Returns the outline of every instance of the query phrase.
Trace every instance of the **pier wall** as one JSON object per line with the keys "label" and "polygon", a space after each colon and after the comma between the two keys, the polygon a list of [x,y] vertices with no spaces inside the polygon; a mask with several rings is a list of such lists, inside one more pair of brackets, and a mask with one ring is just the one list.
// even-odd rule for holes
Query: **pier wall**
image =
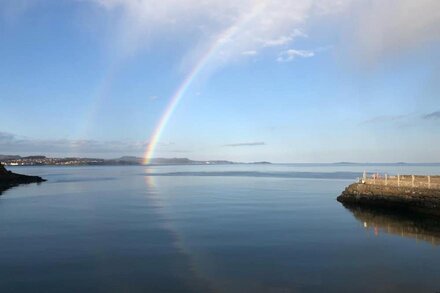
{"label": "pier wall", "polygon": [[440,215],[440,189],[434,188],[411,187],[401,186],[364,183],[360,183],[350,184],[337,199],[337,200],[343,203],[348,203],[366,205],[387,207],[404,209],[432,214]]}

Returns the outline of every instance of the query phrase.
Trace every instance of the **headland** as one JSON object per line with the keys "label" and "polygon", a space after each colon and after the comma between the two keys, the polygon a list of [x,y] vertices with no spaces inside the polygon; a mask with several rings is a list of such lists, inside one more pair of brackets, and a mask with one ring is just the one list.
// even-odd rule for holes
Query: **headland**
{"label": "headland", "polygon": [[46,181],[46,180],[38,176],[31,176],[19,174],[14,173],[5,169],[4,166],[0,164],[0,196],[3,191],[4,191],[8,189],[21,184],[38,183]]}

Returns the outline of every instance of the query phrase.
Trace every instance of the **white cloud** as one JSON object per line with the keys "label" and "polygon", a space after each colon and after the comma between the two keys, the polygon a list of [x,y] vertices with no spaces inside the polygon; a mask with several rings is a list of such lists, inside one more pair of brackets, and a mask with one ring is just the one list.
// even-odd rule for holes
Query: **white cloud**
{"label": "white cloud", "polygon": [[258,54],[256,50],[250,50],[242,52],[242,55],[247,56],[254,56]]}
{"label": "white cloud", "polygon": [[240,147],[257,146],[261,146],[266,145],[265,142],[245,142],[243,143],[234,143],[223,145],[225,147]]}
{"label": "white cloud", "polygon": [[357,20],[354,25],[354,46],[353,51],[359,53],[358,59],[369,62],[410,50],[415,47],[428,42],[440,40],[440,1],[436,0],[374,0],[367,3],[361,2],[356,6],[355,17]]}
{"label": "white cloud", "polygon": [[277,59],[278,62],[288,62],[292,61],[296,58],[307,58],[312,57],[316,54],[315,53],[314,51],[306,50],[302,50],[290,49],[280,53]]}
{"label": "white cloud", "polygon": [[280,37],[274,39],[262,40],[263,47],[270,47],[281,46],[286,45],[293,41],[296,37],[307,37],[307,35],[300,30],[299,29],[295,29],[293,33],[289,35],[280,36]]}
{"label": "white cloud", "polygon": [[[254,0],[78,0],[70,0],[75,1],[94,3],[109,15],[107,19],[112,31],[111,38],[117,52],[123,56],[134,54],[144,47],[154,45],[157,40],[183,39],[192,42],[192,52],[188,52],[189,67],[206,52],[225,30],[229,29],[235,32],[223,39],[222,48],[212,58],[214,63],[224,63],[244,56],[243,52],[255,51],[262,54],[266,51],[276,54],[274,46],[293,46],[297,38],[307,36],[305,31],[316,23],[322,24],[321,20],[324,16],[337,15],[342,26],[335,25],[335,28],[351,27],[351,36],[337,34],[341,40],[340,45],[351,50],[357,58],[366,62],[395,54],[428,42],[440,41],[440,1],[436,0]],[[40,3],[46,2],[41,0],[24,0],[0,1],[0,18],[13,19]]]}
{"label": "white cloud", "polygon": [[362,0],[321,0],[319,1],[315,1],[315,13],[318,15],[325,15],[339,13],[348,10],[352,4],[356,2],[360,2]]}
{"label": "white cloud", "polygon": [[293,40],[293,37],[291,36],[281,36],[281,37],[274,39],[267,40],[263,41],[263,46],[266,47],[280,46],[285,45],[289,43]]}
{"label": "white cloud", "polygon": [[126,54],[130,54],[143,47],[151,44],[157,39],[164,38],[164,35],[171,35],[194,42],[193,52],[188,53],[186,64],[191,64],[207,51],[216,42],[220,43],[220,48],[211,58],[211,63],[223,64],[245,55],[252,55],[254,51],[269,50],[273,47],[290,45],[296,38],[306,36],[303,29],[312,16],[320,16],[341,10],[341,6],[352,0],[337,1],[321,0],[190,0],[183,1],[179,0],[89,0],[97,3],[117,17],[119,30],[119,39],[115,42],[122,45],[121,49]]}

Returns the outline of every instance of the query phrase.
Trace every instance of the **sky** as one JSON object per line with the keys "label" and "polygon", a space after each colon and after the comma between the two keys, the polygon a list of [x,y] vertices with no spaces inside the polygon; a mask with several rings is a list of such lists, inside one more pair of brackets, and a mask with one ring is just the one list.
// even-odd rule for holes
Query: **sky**
{"label": "sky", "polygon": [[185,157],[197,160],[213,160],[291,162],[440,162],[440,74],[440,1],[428,0],[123,0],[0,0],[0,154],[97,157],[113,158],[125,155],[163,157]]}

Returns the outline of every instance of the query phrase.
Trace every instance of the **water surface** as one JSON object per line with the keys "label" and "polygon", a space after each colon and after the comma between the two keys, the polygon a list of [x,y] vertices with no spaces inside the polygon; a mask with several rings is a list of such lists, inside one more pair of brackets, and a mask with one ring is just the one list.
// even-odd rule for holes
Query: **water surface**
{"label": "water surface", "polygon": [[365,169],[372,172],[431,174],[440,173],[439,166],[342,166],[316,165],[273,165],[113,167],[18,167],[13,171],[45,177],[49,182],[19,186],[5,191],[0,198],[0,292],[155,292],[275,292],[328,291],[433,292],[440,290],[439,222],[434,219],[414,218],[377,211],[344,207],[334,198]]}

